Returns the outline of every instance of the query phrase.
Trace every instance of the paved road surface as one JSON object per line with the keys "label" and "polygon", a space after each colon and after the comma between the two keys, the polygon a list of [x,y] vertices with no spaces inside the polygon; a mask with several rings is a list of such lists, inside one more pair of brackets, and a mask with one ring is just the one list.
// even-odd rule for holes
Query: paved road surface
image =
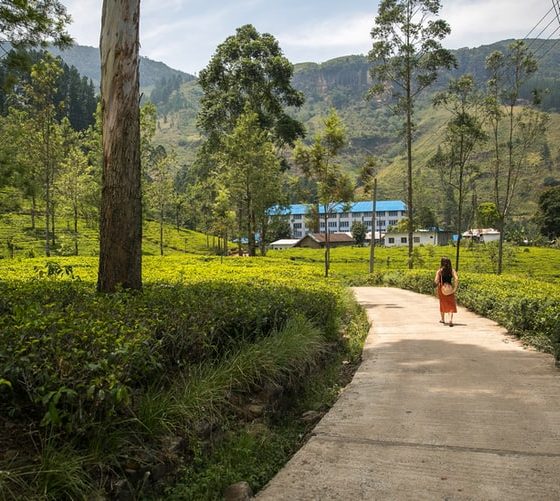
{"label": "paved road surface", "polygon": [[317,426],[311,439],[257,497],[260,501],[275,500],[560,500],[560,371],[554,367],[552,357],[525,349],[493,322],[460,308],[452,328],[440,324],[437,299],[398,289],[378,288],[355,288],[360,303],[366,307],[373,324],[364,349],[363,361],[354,378],[335,405]]}

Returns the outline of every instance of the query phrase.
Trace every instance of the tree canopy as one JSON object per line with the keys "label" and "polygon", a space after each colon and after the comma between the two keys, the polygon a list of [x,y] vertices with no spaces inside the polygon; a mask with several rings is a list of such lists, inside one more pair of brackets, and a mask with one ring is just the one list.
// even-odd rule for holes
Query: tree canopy
{"label": "tree canopy", "polygon": [[8,42],[14,46],[30,46],[45,45],[50,42],[62,47],[72,44],[72,39],[66,30],[66,26],[70,23],[71,19],[67,13],[64,5],[59,0],[0,0],[0,30],[1,36],[0,41]]}
{"label": "tree canopy", "polygon": [[303,125],[285,112],[285,106],[302,106],[304,99],[303,94],[292,87],[293,65],[284,57],[276,39],[270,34],[261,34],[251,25],[246,25],[237,29],[236,34],[229,37],[218,47],[207,67],[200,72],[199,81],[204,93],[198,118],[199,125],[208,136],[211,143],[219,141],[223,134],[232,130],[240,116],[248,105],[258,116],[261,128],[271,132],[276,143],[280,145],[291,144],[299,137],[303,136]]}

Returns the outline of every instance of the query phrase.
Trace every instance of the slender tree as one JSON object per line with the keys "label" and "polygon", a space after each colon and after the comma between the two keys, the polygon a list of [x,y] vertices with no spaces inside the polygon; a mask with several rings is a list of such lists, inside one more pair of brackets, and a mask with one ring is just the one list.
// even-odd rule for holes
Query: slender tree
{"label": "slender tree", "polygon": [[403,130],[406,142],[407,160],[407,180],[408,242],[409,269],[413,267],[413,219],[414,215],[413,194],[413,169],[412,146],[414,126],[414,108],[416,100],[422,91],[435,82],[439,70],[444,68],[448,69],[455,65],[455,59],[450,51],[443,48],[440,41],[451,32],[448,23],[436,18],[441,7],[440,0],[381,0],[371,35],[374,41],[369,57],[373,64],[371,75],[375,83],[369,94],[385,94],[389,86],[392,91],[394,113],[405,117]]}
{"label": "slender tree", "polygon": [[443,107],[448,110],[451,115],[446,127],[444,141],[442,146],[430,162],[438,169],[445,189],[449,189],[452,193],[452,198],[456,206],[455,230],[458,236],[456,251],[455,269],[459,271],[461,238],[464,227],[464,206],[467,195],[474,190],[474,183],[479,172],[478,166],[471,162],[472,157],[476,146],[486,139],[482,119],[482,97],[475,88],[474,80],[471,75],[464,75],[458,79],[450,81],[447,90],[436,95],[434,99],[434,105]]}
{"label": "slender tree", "polygon": [[539,139],[543,137],[547,122],[547,116],[528,106],[519,107],[520,88],[537,69],[537,61],[523,41],[516,41],[509,45],[507,54],[497,50],[489,55],[486,61],[486,67],[490,77],[487,90],[486,107],[494,156],[492,170],[494,189],[494,200],[498,214],[498,228],[500,235],[498,250],[497,273],[501,275],[503,267],[503,247],[506,223],[510,215],[520,178],[530,165],[528,154],[540,146]]}
{"label": "slender tree", "polygon": [[101,210],[99,271],[97,289],[101,292],[112,292],[120,285],[125,288],[142,289],[142,258],[141,254],[142,224],[139,101],[139,32],[140,0],[104,0],[103,5],[100,45],[101,61],[101,98],[103,133],[103,172]]}
{"label": "slender tree", "polygon": [[156,212],[159,225],[159,237],[160,255],[164,254],[164,226],[165,216],[168,209],[172,202],[173,196],[173,181],[174,177],[173,172],[176,161],[176,154],[172,151],[169,155],[161,145],[153,153],[153,159],[150,163],[146,185],[146,199],[151,209]]}
{"label": "slender tree", "polygon": [[369,264],[369,273],[373,273],[374,269],[375,251],[375,238],[376,216],[377,188],[377,163],[375,158],[369,157],[366,162],[360,173],[360,180],[364,187],[364,191],[372,196],[372,210],[371,233]]}
{"label": "slender tree", "polygon": [[325,233],[325,252],[324,257],[325,277],[328,277],[330,265],[330,242],[328,221],[337,204],[350,201],[353,196],[353,185],[348,175],[342,173],[339,166],[336,162],[336,158],[347,143],[345,130],[335,110],[332,110],[324,121],[324,130],[316,136],[314,141],[309,147],[298,141],[294,150],[294,161],[308,178],[312,179],[318,184],[318,201],[323,210],[322,216],[324,221]]}
{"label": "slender tree", "polygon": [[248,241],[249,256],[256,256],[256,241],[257,225],[264,218],[268,219],[268,209],[279,202],[281,198],[280,187],[280,163],[276,155],[275,149],[268,132],[260,129],[258,115],[247,107],[245,113],[239,117],[237,124],[232,133],[226,136],[220,162],[221,170],[217,174],[223,180],[232,200],[232,204],[237,207],[238,220],[239,226],[245,225],[245,231]]}
{"label": "slender tree", "polygon": [[59,61],[46,53],[46,56],[31,68],[31,82],[25,86],[24,92],[26,104],[26,109],[31,127],[39,141],[33,146],[32,150],[35,154],[36,159],[42,168],[42,178],[45,203],[45,255],[50,256],[51,247],[54,243],[54,205],[53,192],[55,176],[61,157],[62,140],[60,126],[56,118],[57,108],[55,101],[58,80],[62,72]]}

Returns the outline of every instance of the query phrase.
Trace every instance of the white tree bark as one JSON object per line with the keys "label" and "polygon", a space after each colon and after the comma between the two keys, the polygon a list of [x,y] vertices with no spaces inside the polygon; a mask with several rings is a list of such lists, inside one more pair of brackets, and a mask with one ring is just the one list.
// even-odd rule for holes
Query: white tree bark
{"label": "white tree bark", "polygon": [[140,0],[104,0],[100,41],[101,63],[101,99],[103,123],[103,176],[100,235],[100,256],[98,282],[98,291],[111,292],[120,285],[125,288],[140,289],[142,285],[141,268],[141,246],[142,232],[139,101],[139,30]]}

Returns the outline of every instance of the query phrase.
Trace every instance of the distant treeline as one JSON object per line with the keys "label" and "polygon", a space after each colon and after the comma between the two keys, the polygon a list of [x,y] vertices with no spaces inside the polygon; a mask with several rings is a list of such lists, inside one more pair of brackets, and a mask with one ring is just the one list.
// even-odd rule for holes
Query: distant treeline
{"label": "distant treeline", "polygon": [[[97,99],[94,85],[91,79],[81,76],[77,68],[66,64],[62,59],[58,57],[63,72],[57,84],[57,89],[55,100],[57,107],[57,119],[68,118],[73,128],[78,131],[84,130],[94,123],[94,115],[97,103]],[[29,52],[11,50],[5,57],[0,60],[0,114],[5,116],[10,106],[17,106],[21,99],[23,87],[31,81],[31,66],[43,58],[45,52],[37,51],[27,51]],[[64,106],[58,106],[63,102]]]}

